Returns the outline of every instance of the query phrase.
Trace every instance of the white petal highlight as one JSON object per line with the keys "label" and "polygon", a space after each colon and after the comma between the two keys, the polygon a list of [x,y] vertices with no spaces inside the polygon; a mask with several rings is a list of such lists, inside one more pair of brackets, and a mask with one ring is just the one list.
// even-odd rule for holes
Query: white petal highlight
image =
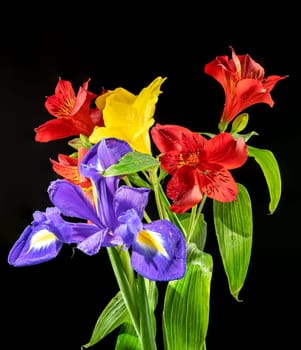
{"label": "white petal highlight", "polygon": [[38,250],[43,248],[47,248],[49,246],[58,239],[57,238],[52,232],[51,232],[45,229],[44,229],[35,233],[32,237],[30,242],[30,246],[29,250],[35,249]]}

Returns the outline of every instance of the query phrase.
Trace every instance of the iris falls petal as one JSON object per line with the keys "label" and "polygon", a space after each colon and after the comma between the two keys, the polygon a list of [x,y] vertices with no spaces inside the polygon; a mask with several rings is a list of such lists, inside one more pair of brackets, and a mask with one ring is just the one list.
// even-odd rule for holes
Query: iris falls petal
{"label": "iris falls petal", "polygon": [[186,242],[181,231],[173,224],[166,220],[158,220],[148,224],[144,224],[143,229],[139,233],[135,242],[133,243],[132,248],[131,262],[134,269],[143,276],[151,280],[164,281],[173,280],[181,278],[184,276],[186,268]]}
{"label": "iris falls petal", "polygon": [[55,258],[58,254],[64,242],[59,239],[56,233],[59,229],[54,223],[48,220],[47,213],[37,211],[34,214],[34,219],[32,223],[26,227],[10,251],[8,258],[8,263],[14,266],[25,266],[38,264]]}

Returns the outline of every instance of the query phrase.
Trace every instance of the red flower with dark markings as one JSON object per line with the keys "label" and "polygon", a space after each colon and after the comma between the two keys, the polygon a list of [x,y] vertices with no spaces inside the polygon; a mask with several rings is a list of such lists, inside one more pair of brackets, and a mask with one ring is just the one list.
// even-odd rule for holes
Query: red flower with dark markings
{"label": "red flower with dark markings", "polygon": [[91,180],[86,177],[82,176],[79,170],[80,163],[83,158],[88,151],[88,149],[83,147],[79,147],[78,152],[78,157],[73,157],[66,155],[62,154],[58,154],[58,161],[51,159],[50,160],[52,164],[53,169],[56,173],[72,183],[79,185],[92,203],[94,203],[92,191],[92,187]]}
{"label": "red flower with dark markings", "polygon": [[231,134],[226,132],[221,133],[208,140],[198,133],[190,131],[189,129],[176,125],[164,125],[156,124],[151,131],[152,140],[155,144],[161,153],[160,158],[161,167],[171,176],[166,188],[166,194],[173,202],[170,209],[177,213],[184,213],[195,205],[201,202],[204,195],[221,202],[229,202],[235,200],[238,192],[238,187],[229,170],[241,167],[246,161],[248,157],[247,147],[242,137],[235,140]]}
{"label": "red flower with dark markings", "polygon": [[95,126],[103,126],[102,112],[96,108],[91,108],[91,102],[98,96],[88,90],[88,84],[90,79],[85,82],[82,87],[80,87],[77,96],[74,91],[71,82],[59,78],[59,80],[56,86],[54,95],[47,97],[45,104],[47,111],[56,118],[48,121],[34,129],[36,133],[35,140],[39,142],[46,142],[82,134],[89,137]]}
{"label": "red flower with dark markings", "polygon": [[212,61],[205,65],[205,72],[217,80],[223,87],[225,95],[225,102],[224,107],[220,121],[220,128],[223,132],[229,124],[237,115],[248,107],[257,103],[266,103],[272,108],[274,104],[270,93],[277,82],[288,77],[288,75],[283,76],[273,75],[264,78],[265,72],[262,66],[254,61],[248,54],[242,55],[237,55],[232,47],[232,59],[229,59],[228,56],[218,56]]}

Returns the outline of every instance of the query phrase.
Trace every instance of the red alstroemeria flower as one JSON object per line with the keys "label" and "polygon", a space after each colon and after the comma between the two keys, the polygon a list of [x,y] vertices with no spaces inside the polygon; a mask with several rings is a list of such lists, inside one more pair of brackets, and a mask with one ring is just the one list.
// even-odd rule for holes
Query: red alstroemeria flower
{"label": "red alstroemeria flower", "polygon": [[50,159],[53,169],[56,173],[72,183],[79,185],[92,203],[94,203],[93,199],[91,179],[85,177],[80,174],[79,168],[81,161],[85,155],[88,151],[88,149],[83,147],[79,147],[78,152],[78,157],[73,157],[66,155],[62,154],[58,154],[58,162],[52,159]]}
{"label": "red alstroemeria flower", "polygon": [[238,187],[229,170],[241,167],[246,161],[248,157],[247,147],[242,137],[235,140],[231,134],[226,132],[221,133],[208,140],[197,132],[193,132],[186,128],[176,125],[164,125],[157,124],[151,131],[151,135],[154,142],[161,153],[160,160],[161,167],[171,176],[166,188],[166,194],[173,202],[170,209],[177,213],[184,213],[195,205],[201,202],[204,195],[221,202],[229,202],[235,200],[238,192]]}
{"label": "red alstroemeria flower", "polygon": [[272,75],[265,78],[265,72],[261,65],[255,62],[248,54],[242,55],[237,55],[232,47],[232,59],[229,59],[228,56],[218,56],[212,61],[205,65],[205,72],[217,80],[223,87],[225,94],[225,102],[223,112],[220,121],[225,127],[242,111],[248,107],[257,103],[267,103],[271,108],[275,104],[271,97],[270,93],[277,82],[288,77],[288,75],[284,76]]}
{"label": "red alstroemeria flower", "polygon": [[39,142],[46,142],[82,134],[89,137],[95,126],[103,126],[102,112],[96,108],[91,108],[91,101],[97,97],[97,95],[87,90],[90,79],[85,82],[82,87],[80,87],[77,95],[75,95],[71,82],[60,78],[56,86],[54,95],[47,97],[45,104],[47,111],[56,118],[46,122],[38,127],[34,129],[36,133],[35,140]]}

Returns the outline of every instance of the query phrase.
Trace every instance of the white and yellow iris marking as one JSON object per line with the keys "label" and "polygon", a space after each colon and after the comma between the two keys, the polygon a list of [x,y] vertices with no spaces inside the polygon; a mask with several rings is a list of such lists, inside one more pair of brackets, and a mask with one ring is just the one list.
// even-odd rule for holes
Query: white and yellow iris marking
{"label": "white and yellow iris marking", "polygon": [[45,229],[38,231],[32,238],[30,243],[30,247],[29,250],[34,249],[39,249],[47,247],[57,239],[57,237],[51,232]]}
{"label": "white and yellow iris marking", "polygon": [[163,246],[163,241],[161,237],[157,232],[151,231],[141,230],[138,235],[137,238],[137,242],[142,245],[149,249],[158,251],[160,253],[166,257],[168,257],[168,253],[167,252]]}

